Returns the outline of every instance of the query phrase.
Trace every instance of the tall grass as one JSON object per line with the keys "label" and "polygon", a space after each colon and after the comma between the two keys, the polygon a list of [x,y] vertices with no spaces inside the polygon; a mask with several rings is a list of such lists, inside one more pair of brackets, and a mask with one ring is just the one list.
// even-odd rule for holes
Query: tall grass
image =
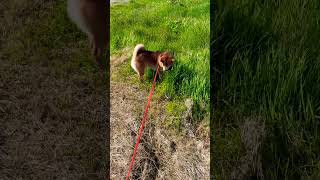
{"label": "tall grass", "polygon": [[[158,51],[168,50],[174,54],[175,58],[175,63],[172,71],[166,73],[161,82],[157,87],[157,93],[167,97],[171,97],[174,100],[179,100],[191,97],[200,108],[206,110],[207,115],[209,111],[209,78],[210,74],[209,61],[209,43],[210,39],[209,26],[209,18],[210,14],[209,9],[210,1],[202,0],[193,1],[189,0],[154,1],[150,0],[137,0],[121,5],[111,7],[110,43],[111,54],[116,54],[121,50],[127,47],[133,48],[137,43],[143,43],[148,50]],[[147,78],[152,80],[152,73],[148,72]],[[131,69],[129,61],[126,68]],[[134,71],[132,70],[130,75],[134,75]]]}
{"label": "tall grass", "polygon": [[235,163],[239,163],[239,159],[245,155],[245,150],[239,136],[240,130],[239,126],[245,117],[264,117],[259,119],[266,125],[266,135],[260,152],[262,160],[263,174],[266,179],[297,179],[305,177],[320,177],[320,135],[318,130],[320,126],[320,40],[320,2],[315,0],[256,1],[252,0],[237,0],[225,1],[215,0],[214,5],[214,26],[212,34],[214,44],[215,76],[214,89],[216,90],[215,97],[217,101],[214,115],[212,119],[213,127],[212,136],[214,147],[213,151],[214,162],[212,162],[214,174],[218,177],[229,177]]}

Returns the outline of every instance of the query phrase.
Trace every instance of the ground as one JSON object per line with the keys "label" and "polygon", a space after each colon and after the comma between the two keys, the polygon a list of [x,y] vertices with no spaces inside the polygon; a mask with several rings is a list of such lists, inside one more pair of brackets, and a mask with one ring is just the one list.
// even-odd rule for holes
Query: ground
{"label": "ground", "polygon": [[106,177],[106,156],[107,114],[106,83],[104,75],[100,73],[91,61],[86,39],[68,20],[64,9],[65,5],[62,1],[25,0],[1,1],[0,19],[1,23],[0,82],[0,179],[101,179]]}
{"label": "ground", "polygon": [[[188,179],[192,178],[209,179],[209,146],[208,131],[199,128],[195,137],[189,137],[186,135],[177,134],[171,131],[163,125],[170,118],[165,109],[167,101],[159,99],[153,99],[142,139],[136,158],[136,163],[133,169],[132,178],[137,179],[143,178],[150,179]],[[117,179],[126,177],[136,139],[136,134],[138,131],[146,103],[148,92],[142,84],[137,83],[133,80],[138,76],[131,76],[124,78],[117,77],[122,74],[123,66],[130,66],[130,55],[133,49],[125,48],[122,53],[111,57],[111,151],[111,179]],[[157,94],[157,85],[154,93]]]}

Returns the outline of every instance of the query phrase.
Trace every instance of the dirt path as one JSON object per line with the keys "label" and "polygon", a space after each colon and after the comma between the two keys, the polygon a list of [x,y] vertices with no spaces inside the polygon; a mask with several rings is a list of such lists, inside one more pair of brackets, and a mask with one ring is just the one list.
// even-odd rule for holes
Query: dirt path
{"label": "dirt path", "polygon": [[117,83],[111,82],[111,114],[110,118],[111,128],[111,171],[112,173],[111,178],[116,178],[120,175],[126,175],[128,161],[132,152],[132,148],[134,145],[135,140],[132,136],[136,132],[138,124],[136,122],[137,115],[135,111],[137,107],[135,106],[143,102],[137,102],[138,99],[145,99],[144,97],[145,93],[137,91],[139,88],[131,87],[124,83]]}

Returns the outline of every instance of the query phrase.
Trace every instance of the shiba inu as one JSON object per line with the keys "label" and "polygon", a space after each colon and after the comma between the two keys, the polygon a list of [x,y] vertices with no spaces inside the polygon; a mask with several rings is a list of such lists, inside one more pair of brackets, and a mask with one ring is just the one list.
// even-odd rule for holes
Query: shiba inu
{"label": "shiba inu", "polygon": [[171,69],[173,64],[174,60],[173,56],[168,52],[167,51],[163,52],[156,51],[156,52],[149,51],[145,49],[143,44],[139,44],[134,48],[133,55],[131,61],[131,66],[137,73],[139,77],[140,81],[143,81],[144,71],[145,73],[145,69],[148,65],[151,69],[155,70],[157,69],[157,65],[159,65],[161,71],[166,71]]}
{"label": "shiba inu", "polygon": [[108,2],[105,0],[68,0],[67,8],[68,10],[68,14],[70,18],[82,31],[86,33],[88,37],[90,42],[90,46],[92,50],[92,54],[94,55],[97,62],[101,65],[103,56],[105,54],[108,42],[107,37],[108,33],[107,22],[107,8]]}

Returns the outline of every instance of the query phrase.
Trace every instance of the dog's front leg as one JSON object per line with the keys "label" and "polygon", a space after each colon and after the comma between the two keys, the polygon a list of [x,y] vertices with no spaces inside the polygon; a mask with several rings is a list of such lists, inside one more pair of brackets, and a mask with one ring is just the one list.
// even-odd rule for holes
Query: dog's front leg
{"label": "dog's front leg", "polygon": [[161,71],[159,71],[158,74],[157,78],[161,81],[162,81],[163,72]]}

